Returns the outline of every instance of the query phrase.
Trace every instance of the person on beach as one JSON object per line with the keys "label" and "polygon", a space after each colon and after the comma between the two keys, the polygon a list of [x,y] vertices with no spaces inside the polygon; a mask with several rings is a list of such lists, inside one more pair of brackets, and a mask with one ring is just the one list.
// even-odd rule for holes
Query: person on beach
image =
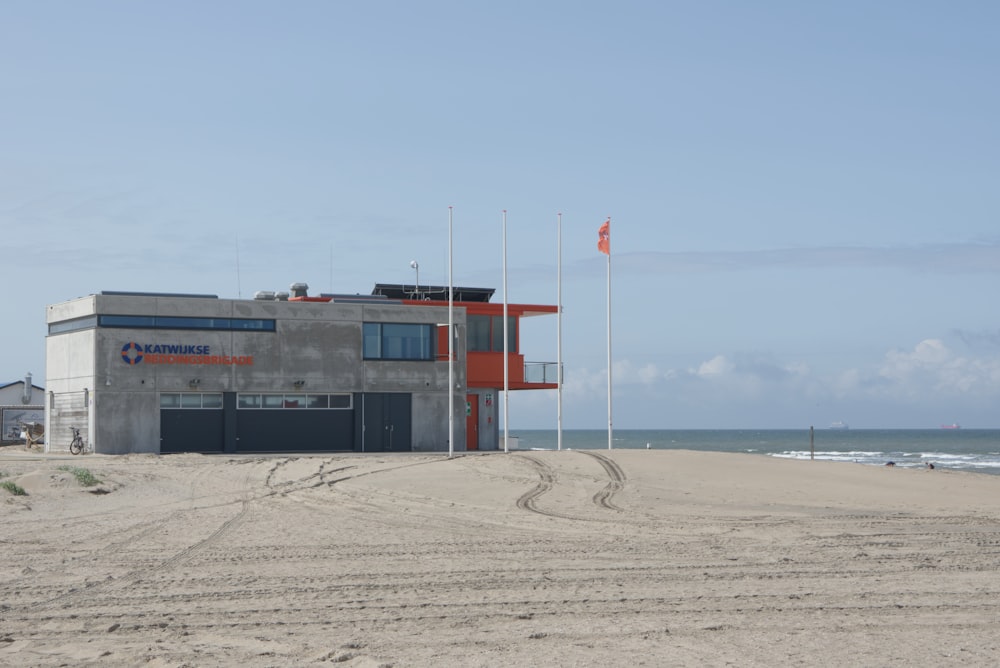
{"label": "person on beach", "polygon": [[889,461],[884,465],[888,467],[893,467],[895,466],[895,462],[893,461]]}
{"label": "person on beach", "polygon": [[928,462],[926,466],[927,470],[931,470],[935,469],[934,463]]}

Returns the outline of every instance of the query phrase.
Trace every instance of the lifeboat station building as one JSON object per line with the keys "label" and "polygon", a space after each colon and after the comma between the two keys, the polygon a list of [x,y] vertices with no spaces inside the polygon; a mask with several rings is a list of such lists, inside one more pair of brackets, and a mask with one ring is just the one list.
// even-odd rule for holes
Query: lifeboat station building
{"label": "lifeboat station building", "polygon": [[[76,427],[91,451],[106,454],[200,452],[204,453],[449,451],[449,391],[454,391],[454,451],[502,449],[497,408],[504,388],[505,362],[509,391],[557,388],[557,364],[548,362],[526,363],[519,345],[519,325],[522,318],[558,312],[556,306],[507,304],[507,352],[504,356],[504,304],[490,302],[493,289],[453,287],[453,310],[448,307],[448,287],[377,284],[370,295],[308,295],[308,286],[298,283],[288,293],[257,292],[253,299],[221,299],[214,295],[106,292],[47,306],[45,413],[48,451],[67,451]],[[449,337],[449,309],[454,334]]]}

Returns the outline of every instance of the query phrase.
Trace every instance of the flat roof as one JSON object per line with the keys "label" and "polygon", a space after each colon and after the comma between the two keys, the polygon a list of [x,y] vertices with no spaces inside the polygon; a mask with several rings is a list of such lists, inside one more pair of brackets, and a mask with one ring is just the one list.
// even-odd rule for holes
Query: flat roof
{"label": "flat roof", "polygon": [[179,298],[219,299],[217,295],[207,294],[170,293],[135,291],[114,291],[104,290],[99,294],[111,296],[141,296],[156,297]]}
{"label": "flat roof", "polygon": [[[433,301],[448,302],[448,286],[421,285],[409,284],[387,284],[377,283],[371,292],[373,296],[382,296],[392,299]],[[481,288],[452,286],[454,301],[488,303],[496,290],[492,288]]]}

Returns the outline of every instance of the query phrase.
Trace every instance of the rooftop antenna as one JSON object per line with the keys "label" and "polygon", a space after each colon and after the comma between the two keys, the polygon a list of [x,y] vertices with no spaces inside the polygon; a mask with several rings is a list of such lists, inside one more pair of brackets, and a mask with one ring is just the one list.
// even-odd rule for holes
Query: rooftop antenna
{"label": "rooftop antenna", "polygon": [[415,298],[419,300],[419,263],[415,260],[410,261],[410,267],[416,271],[416,277]]}
{"label": "rooftop antenna", "polygon": [[242,299],[241,290],[240,265],[239,240],[238,233],[235,238],[236,248],[236,271],[237,277],[238,299]]}

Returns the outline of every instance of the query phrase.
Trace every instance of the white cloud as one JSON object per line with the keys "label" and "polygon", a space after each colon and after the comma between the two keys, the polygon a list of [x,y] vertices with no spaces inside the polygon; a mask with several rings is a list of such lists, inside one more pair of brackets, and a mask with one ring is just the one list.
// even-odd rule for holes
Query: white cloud
{"label": "white cloud", "polygon": [[[614,362],[613,373],[616,423],[623,428],[661,425],[740,428],[749,426],[778,427],[806,424],[822,424],[843,418],[855,426],[926,426],[953,420],[985,427],[996,423],[996,406],[1000,396],[1000,354],[962,355],[942,339],[928,338],[907,349],[893,349],[861,366],[816,369],[802,360],[787,361],[774,354],[744,352],[717,354],[686,366],[665,367],[649,361],[619,359]],[[574,367],[567,374],[564,389],[568,424],[598,426],[607,402],[607,369]],[[542,397],[530,392],[516,398],[530,420],[542,426],[548,423],[556,395]]]}
{"label": "white cloud", "polygon": [[732,371],[734,367],[732,363],[728,361],[726,357],[722,355],[718,355],[713,358],[700,364],[698,368],[693,372],[695,376],[706,377],[721,376]]}
{"label": "white cloud", "polygon": [[[667,395],[698,386],[713,393],[715,399],[747,399],[791,396],[823,400],[872,398],[907,401],[934,395],[961,396],[975,393],[979,397],[1000,394],[1000,357],[969,358],[958,355],[939,339],[925,339],[909,350],[891,350],[871,366],[818,372],[802,361],[784,362],[770,355],[743,353],[731,355],[719,354],[685,369],[663,369],[652,363],[640,364],[628,359],[615,361],[613,381],[616,391],[627,392],[631,386],[641,386],[651,390],[662,387]],[[605,371],[575,370],[567,381],[566,392],[582,396],[606,392],[607,376]]]}
{"label": "white cloud", "polygon": [[958,355],[950,349],[940,339],[927,339],[917,344],[912,351],[893,350],[887,353],[877,373],[882,378],[890,381],[889,388],[896,393],[908,396],[930,389],[935,392],[953,395],[969,394],[973,392],[991,394],[1000,392],[1000,357],[969,358]]}

